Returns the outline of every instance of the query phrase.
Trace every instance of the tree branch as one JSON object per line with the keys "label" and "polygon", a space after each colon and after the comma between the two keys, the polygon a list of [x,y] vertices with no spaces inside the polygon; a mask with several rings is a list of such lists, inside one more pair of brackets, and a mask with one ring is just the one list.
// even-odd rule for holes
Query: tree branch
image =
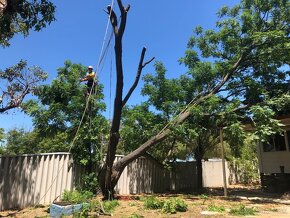
{"label": "tree branch", "polygon": [[129,5],[125,8],[123,8],[121,11],[121,8],[120,7],[121,13],[122,11],[121,15],[121,21],[119,31],[119,36],[122,37],[125,30],[127,17],[127,12],[129,11],[130,7],[130,5]]}
{"label": "tree branch", "polygon": [[118,22],[117,17],[114,11],[110,5],[107,6],[107,11],[104,11],[109,15],[111,24],[114,30],[114,34],[117,35],[118,35],[119,30],[118,27]]}
{"label": "tree branch", "polygon": [[152,58],[148,61],[143,64],[144,59],[146,51],[146,49],[147,48],[143,47],[140,58],[137,72],[135,80],[133,84],[129,90],[126,96],[122,102],[122,107],[126,104],[131,95],[137,86],[140,79],[141,73],[142,73],[142,69],[148,64],[154,60],[154,57]]}

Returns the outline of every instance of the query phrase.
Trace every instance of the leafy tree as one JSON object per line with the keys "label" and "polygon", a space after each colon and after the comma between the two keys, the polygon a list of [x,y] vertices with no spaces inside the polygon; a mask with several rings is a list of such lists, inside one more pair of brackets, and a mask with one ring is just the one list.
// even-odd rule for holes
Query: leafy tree
{"label": "leafy tree", "polygon": [[30,154],[37,153],[37,145],[39,140],[38,139],[35,133],[36,132],[28,132],[21,128],[22,129],[19,129],[15,128],[8,131],[5,138],[6,140],[5,146],[3,150],[3,154],[8,155]]}
{"label": "leafy tree", "polygon": [[8,68],[4,70],[5,71],[0,70],[1,91],[0,102],[1,106],[0,107],[0,114],[14,108],[20,107],[26,95],[30,93],[34,93],[35,89],[39,83],[43,81],[47,78],[47,74],[39,67],[27,67],[26,61],[21,61],[14,66]]}
{"label": "leafy tree", "polygon": [[248,135],[245,140],[243,146],[240,147],[239,156],[235,157],[233,153],[228,155],[228,157],[231,167],[234,172],[236,172],[235,175],[239,175],[238,181],[247,184],[258,181],[259,179],[258,160],[257,153],[256,149],[257,149],[256,141],[254,140],[253,139],[251,135]]}
{"label": "leafy tree", "polygon": [[4,133],[5,135],[5,133],[3,128],[0,128],[0,144],[1,142],[0,149],[0,155],[4,153],[4,148],[3,144],[5,137]]}
{"label": "leafy tree", "polygon": [[[123,100],[122,37],[125,29],[127,14],[130,7],[124,7],[121,0],[118,0],[118,5],[121,12],[121,22],[119,27],[116,15],[109,5],[108,11],[115,34],[115,48],[117,81],[114,113],[106,162],[100,176],[103,195],[108,198],[126,165],[143,154],[150,148],[167,138],[175,127],[182,123],[192,115],[195,115],[194,110],[198,110],[209,101],[217,101],[225,102],[224,107],[212,112],[221,116],[224,126],[230,126],[234,123],[239,124],[239,115],[251,115],[258,122],[268,123],[268,127],[279,127],[271,114],[265,112],[273,109],[273,96],[276,102],[282,103],[281,98],[289,100],[289,94],[282,91],[287,85],[286,79],[289,75],[289,53],[290,49],[289,36],[289,2],[285,0],[270,0],[262,1],[244,0],[238,5],[232,8],[224,7],[220,10],[216,30],[208,30],[204,31],[201,27],[197,27],[194,35],[189,41],[185,57],[180,60],[188,67],[190,73],[194,79],[192,85],[195,90],[191,100],[183,110],[164,128],[156,135],[152,137],[133,151],[117,162],[113,163],[119,138],[119,131],[122,109],[130,96],[132,88]],[[143,60],[141,55],[139,70],[143,68]],[[137,83],[140,71],[137,74]]]}
{"label": "leafy tree", "polygon": [[85,74],[86,68],[79,64],[73,64],[67,60],[64,67],[58,69],[58,73],[57,78],[53,80],[51,84],[39,87],[37,93],[38,101],[32,100],[26,103],[24,109],[33,119],[34,126],[40,140],[40,150],[51,151],[72,151],[77,161],[86,166],[89,172],[93,172],[93,164],[100,160],[100,153],[101,147],[108,129],[108,125],[107,120],[100,113],[105,110],[105,105],[102,101],[103,97],[102,91],[103,87],[100,83],[96,86],[96,95],[91,95],[89,99],[85,98],[86,94],[86,87],[80,84],[79,78]]}
{"label": "leafy tree", "polygon": [[126,154],[134,150],[139,146],[140,142],[145,142],[152,134],[157,133],[158,129],[162,126],[162,119],[154,114],[149,110],[149,104],[143,103],[144,104],[124,108],[123,112],[122,123],[122,127],[120,131],[121,135],[121,141],[122,149]]}
{"label": "leafy tree", "polygon": [[55,12],[55,7],[51,1],[45,0],[2,0],[0,4],[0,44],[3,46],[9,46],[9,41],[15,34],[20,33],[26,36],[29,34],[30,29],[34,29],[35,31],[39,31],[43,28],[48,24],[55,20],[54,14]]}

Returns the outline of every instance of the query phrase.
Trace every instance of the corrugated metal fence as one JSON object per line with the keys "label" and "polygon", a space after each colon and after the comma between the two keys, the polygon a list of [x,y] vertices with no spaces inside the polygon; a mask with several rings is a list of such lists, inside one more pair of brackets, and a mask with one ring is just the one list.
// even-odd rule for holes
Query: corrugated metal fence
{"label": "corrugated metal fence", "polygon": [[0,210],[15,208],[21,208],[30,205],[50,203],[66,189],[71,190],[73,187],[73,171],[72,156],[67,153],[55,153],[53,154],[27,155],[4,157],[0,157]]}
{"label": "corrugated metal fence", "polygon": [[[82,171],[80,167],[73,163],[72,155],[69,153],[50,153],[48,154],[28,155],[0,157],[0,210],[15,208],[22,208],[39,204],[49,204],[59,196],[65,190],[73,190],[76,184],[74,182],[80,180]],[[175,164],[170,172],[164,168],[164,167],[152,158],[148,157],[141,157],[134,161],[125,168],[116,187],[117,193],[122,194],[151,193],[163,193],[171,190],[180,191],[190,190],[196,187],[196,167],[194,162],[184,162]],[[203,162],[203,172],[204,186],[208,188],[209,184],[213,187],[222,186],[222,180],[221,165],[219,161],[217,164]],[[117,156],[116,159],[122,158],[122,156]],[[212,174],[210,178],[207,177],[208,174]],[[213,171],[216,173],[214,177]]]}

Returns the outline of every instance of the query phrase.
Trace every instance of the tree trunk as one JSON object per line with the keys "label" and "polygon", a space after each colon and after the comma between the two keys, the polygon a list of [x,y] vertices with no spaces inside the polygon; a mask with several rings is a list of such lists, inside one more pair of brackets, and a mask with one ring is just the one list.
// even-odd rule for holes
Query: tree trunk
{"label": "tree trunk", "polygon": [[203,175],[202,162],[203,154],[201,153],[200,144],[196,149],[195,153],[194,156],[195,154],[196,164],[197,180],[197,188],[198,190],[202,190],[203,186]]}

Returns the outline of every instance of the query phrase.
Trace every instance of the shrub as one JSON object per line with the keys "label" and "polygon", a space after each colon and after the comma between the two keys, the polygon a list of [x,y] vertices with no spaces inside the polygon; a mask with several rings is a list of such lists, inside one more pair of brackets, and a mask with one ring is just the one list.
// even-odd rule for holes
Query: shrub
{"label": "shrub", "polygon": [[183,212],[187,211],[187,205],[184,200],[183,200],[179,198],[171,198],[173,199],[166,200],[164,203],[163,208],[162,206],[162,211],[165,213],[169,213],[173,214],[177,212]]}
{"label": "shrub", "polygon": [[104,200],[103,205],[105,212],[111,213],[112,212],[113,212],[116,207],[119,206],[119,202],[117,200],[114,200],[110,201],[105,201]]}
{"label": "shrub", "polygon": [[160,200],[153,196],[149,196],[151,197],[146,197],[144,200],[144,207],[147,209],[151,209],[155,210],[158,209],[162,209],[164,203],[162,203],[164,202]]}
{"label": "shrub", "polygon": [[154,209],[152,210],[162,209],[162,212],[166,213],[170,213],[173,214],[177,212],[183,212],[187,211],[187,205],[184,200],[183,200],[179,198],[172,198],[165,201],[160,200],[157,198],[153,196],[151,196],[144,199],[144,207],[147,209]]}
{"label": "shrub", "polygon": [[86,191],[81,192],[79,191],[71,191],[65,190],[63,194],[62,195],[61,200],[64,201],[72,203],[80,203],[87,202],[94,196],[92,192]]}
{"label": "shrub", "polygon": [[252,207],[250,208],[245,207],[245,205],[242,205],[241,203],[241,205],[235,208],[232,208],[229,213],[232,215],[239,216],[255,215],[257,211],[256,209]]}
{"label": "shrub", "polygon": [[224,212],[225,210],[224,206],[219,206],[214,204],[210,204],[208,207],[209,212],[210,211],[217,212]]}

